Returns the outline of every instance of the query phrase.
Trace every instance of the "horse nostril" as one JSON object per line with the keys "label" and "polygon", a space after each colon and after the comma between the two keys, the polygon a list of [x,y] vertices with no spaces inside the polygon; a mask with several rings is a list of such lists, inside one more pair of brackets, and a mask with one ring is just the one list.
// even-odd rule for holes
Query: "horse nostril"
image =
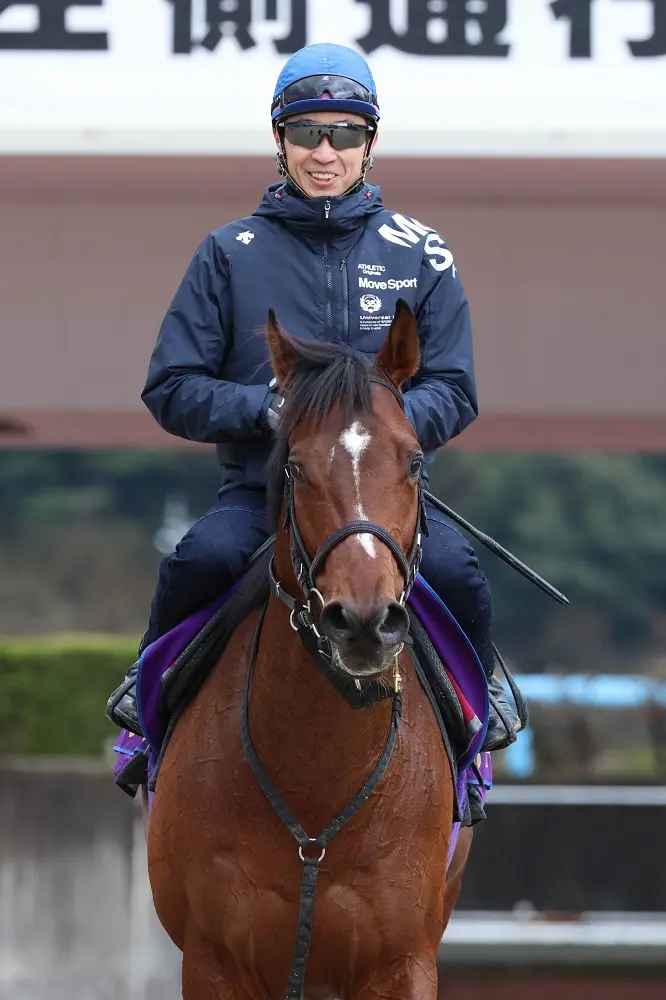
{"label": "horse nostril", "polygon": [[390,602],[367,616],[362,617],[355,609],[340,601],[332,601],[323,608],[320,620],[320,631],[332,642],[336,644],[350,643],[357,640],[370,650],[379,646],[387,649],[396,647],[407,638],[409,627],[409,617],[405,608],[397,602]]}
{"label": "horse nostril", "polygon": [[382,645],[387,647],[397,646],[406,639],[409,629],[409,617],[405,608],[397,602],[391,602],[381,609],[375,617],[372,624],[375,632]]}
{"label": "horse nostril", "polygon": [[326,605],[322,611],[320,621],[320,629],[333,643],[347,642],[357,637],[361,629],[361,621],[359,615],[348,606],[340,602],[335,601]]}

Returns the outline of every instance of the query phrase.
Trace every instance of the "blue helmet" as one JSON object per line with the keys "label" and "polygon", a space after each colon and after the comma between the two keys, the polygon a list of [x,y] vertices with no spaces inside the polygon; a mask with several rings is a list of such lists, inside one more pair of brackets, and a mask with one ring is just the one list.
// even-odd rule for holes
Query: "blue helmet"
{"label": "blue helmet", "polygon": [[274,123],[289,115],[318,111],[337,111],[359,114],[378,122],[380,116],[375,83],[368,63],[358,52],[345,46],[329,43],[320,43],[306,46],[295,53],[285,65],[276,83],[272,106],[272,119]]}

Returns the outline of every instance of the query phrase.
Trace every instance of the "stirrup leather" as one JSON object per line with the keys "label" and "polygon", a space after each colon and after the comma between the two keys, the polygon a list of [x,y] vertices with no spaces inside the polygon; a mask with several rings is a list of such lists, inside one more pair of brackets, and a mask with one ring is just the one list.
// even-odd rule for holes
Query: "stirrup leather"
{"label": "stirrup leather", "polygon": [[504,749],[517,741],[518,733],[527,727],[529,715],[525,701],[496,646],[494,648],[495,657],[505,677],[516,706],[515,711],[507,698],[503,685],[493,673],[488,682],[490,703],[490,710],[488,728],[482,750],[490,752]]}

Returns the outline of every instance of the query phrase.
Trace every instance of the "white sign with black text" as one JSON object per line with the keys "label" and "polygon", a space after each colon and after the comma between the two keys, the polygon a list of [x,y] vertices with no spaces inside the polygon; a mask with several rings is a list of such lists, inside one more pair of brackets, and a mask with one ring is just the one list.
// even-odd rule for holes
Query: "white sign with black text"
{"label": "white sign with black text", "polygon": [[288,55],[306,43],[331,40],[354,47],[368,57],[377,82],[382,113],[384,154],[575,155],[666,155],[666,0],[281,0],[0,0],[0,152],[62,152],[270,153],[269,107],[275,80]]}

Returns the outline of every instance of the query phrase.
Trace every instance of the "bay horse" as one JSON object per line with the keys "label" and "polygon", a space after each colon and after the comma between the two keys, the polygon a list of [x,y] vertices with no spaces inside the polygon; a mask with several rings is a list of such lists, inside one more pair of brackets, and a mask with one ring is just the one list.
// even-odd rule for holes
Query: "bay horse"
{"label": "bay horse", "polygon": [[[409,307],[401,301],[375,364],[343,345],[297,340],[280,329],[272,312],[266,327],[272,365],[286,399],[269,475],[277,529],[269,601],[240,620],[225,650],[178,721],[162,763],[147,830],[149,873],[157,915],[182,954],[182,993],[186,1000],[436,1000],[437,950],[460,886],[472,831],[464,830],[447,876],[447,857],[455,807],[452,773],[434,713],[403,646],[408,630],[405,596],[418,567],[422,505],[420,481],[422,451],[403,409],[400,388],[419,368],[418,329]],[[372,687],[382,697],[353,708],[331,680],[362,693]],[[301,640],[304,633],[330,650],[327,675]],[[371,776],[376,786],[359,800]]]}

